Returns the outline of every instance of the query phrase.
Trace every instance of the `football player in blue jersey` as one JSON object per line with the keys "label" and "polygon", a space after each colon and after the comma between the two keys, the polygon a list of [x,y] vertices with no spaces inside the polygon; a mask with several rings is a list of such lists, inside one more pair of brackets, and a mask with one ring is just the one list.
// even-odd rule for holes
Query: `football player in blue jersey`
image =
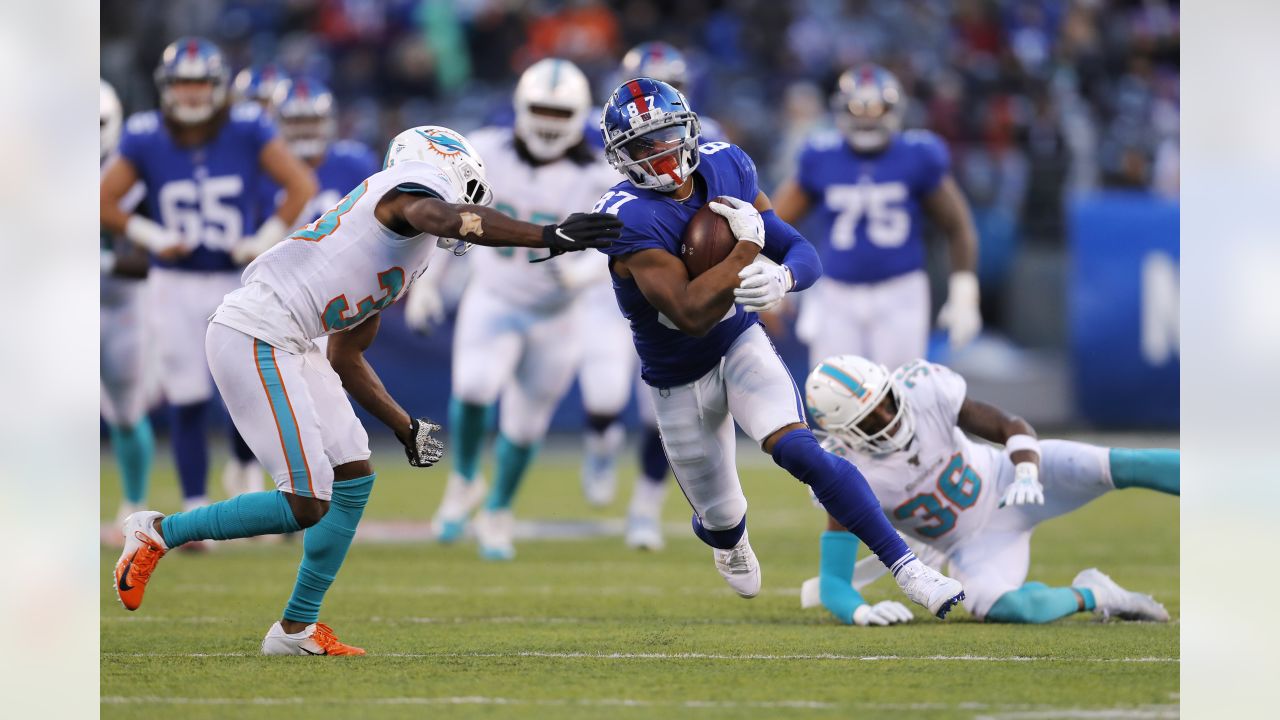
{"label": "football player in blue jersey", "polygon": [[[856,467],[823,449],[807,425],[797,386],[758,322],[757,313],[779,305],[786,293],[808,288],[822,272],[815,249],[771,209],[769,198],[759,189],[755,164],[739,147],[722,141],[698,145],[699,121],[682,94],[666,83],[639,77],[619,85],[605,105],[601,122],[608,161],[628,178],[601,197],[596,208],[619,216],[624,226],[621,236],[607,249],[618,304],[630,323],[644,381],[649,387],[664,448],[678,482],[693,509],[692,532],[712,548],[716,568],[740,597],[753,598],[761,590],[761,568],[747,538],[746,503],[735,468],[734,420],[782,468],[810,487],[823,506],[872,549],[911,599],[941,618],[965,596],[960,585],[917,560],[880,511],[878,500]],[[698,209],[705,205],[726,219],[738,243],[725,259],[691,280],[680,253],[683,230]]]}
{"label": "football player in blue jersey", "polygon": [[[203,506],[208,466],[205,420],[213,389],[201,341],[210,316],[227,293],[239,287],[239,265],[232,253],[247,242],[256,255],[283,239],[316,189],[314,173],[290,153],[271,120],[257,105],[228,103],[228,71],[221,51],[209,40],[187,36],[167,46],[155,75],[161,98],[161,110],[132,115],[126,123],[118,154],[105,168],[101,183],[100,210],[103,229],[121,234],[152,253],[147,297],[160,357],[160,383],[172,408],[172,435],[175,458],[186,508]],[[264,174],[283,186],[285,197],[270,218],[258,225],[253,194]],[[146,185],[145,207],[151,219],[119,209],[120,200],[138,180]],[[261,473],[248,447],[233,429],[233,460],[246,478]]]}
{"label": "football player in blue jersey", "polygon": [[[659,550],[664,544],[662,533],[661,512],[667,488],[666,482],[669,466],[661,444],[652,403],[645,392],[638,392],[637,399],[639,413],[645,428],[640,445],[640,472],[633,490],[627,517],[625,539],[627,546],[647,550]],[[688,61],[680,51],[667,42],[652,41],[639,44],[627,52],[621,64],[623,78],[645,77],[663,82],[683,93],[689,85],[690,73]],[[699,143],[725,141],[725,135],[717,122],[699,113]]]}
{"label": "football player in blue jersey", "polygon": [[819,135],[801,152],[795,177],[785,182],[774,195],[777,213],[791,223],[814,211],[827,229],[826,242],[819,245],[826,275],[804,301],[796,334],[810,346],[811,367],[833,355],[856,354],[893,368],[926,355],[929,327],[929,290],[925,267],[922,220],[926,215],[948,238],[951,268],[948,297],[938,317],[938,325],[948,331],[952,349],[969,343],[982,327],[976,274],[977,238],[969,207],[951,173],[949,152],[943,141],[928,130],[899,130],[906,97],[894,76],[879,66],[865,65],[842,74],[832,100],[838,132]]}
{"label": "football player in blue jersey", "polygon": [[[926,215],[947,235],[952,269],[947,300],[938,317],[939,326],[948,330],[951,348],[965,346],[981,329],[978,282],[976,274],[977,238],[969,207],[950,171],[949,152],[941,139],[926,130],[899,130],[906,96],[894,76],[879,66],[865,65],[843,73],[831,101],[839,131],[813,139],[799,156],[797,175],[783,184],[774,195],[779,216],[793,222],[814,211],[828,230],[821,252],[826,275],[802,304],[795,332],[810,348],[811,367],[835,355],[859,355],[892,368],[926,355],[929,327],[929,294],[921,222]],[[822,575],[831,579],[851,576],[857,550],[837,518],[830,518],[820,544]],[[846,582],[824,581],[822,602],[841,620],[852,624],[855,601]]]}
{"label": "football player in blue jersey", "polygon": [[[293,154],[311,167],[316,174],[319,190],[306,206],[296,224],[308,224],[339,202],[344,195],[378,170],[381,160],[365,144],[352,140],[335,140],[337,110],[333,95],[323,83],[314,79],[298,77],[282,82],[272,103],[281,136]],[[280,185],[269,178],[263,178],[259,209],[269,215],[283,200]]]}
{"label": "football player in blue jersey", "polygon": [[[154,437],[147,413],[145,346],[145,312],[143,293],[147,267],[145,254],[110,233],[102,232],[101,237],[100,320],[100,378],[102,394],[102,414],[108,426],[111,446],[120,469],[123,497],[118,516],[120,520],[143,507],[147,497],[154,450]],[[113,87],[103,79],[100,96],[100,164],[104,167],[117,149],[123,128],[123,107]],[[129,210],[140,201],[143,188],[139,185],[127,194],[122,206]]]}

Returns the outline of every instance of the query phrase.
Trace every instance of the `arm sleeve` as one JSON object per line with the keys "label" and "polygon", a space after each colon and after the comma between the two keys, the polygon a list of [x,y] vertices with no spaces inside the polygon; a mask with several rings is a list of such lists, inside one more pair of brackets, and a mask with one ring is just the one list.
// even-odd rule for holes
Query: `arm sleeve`
{"label": "arm sleeve", "polygon": [[816,250],[797,230],[777,216],[776,212],[771,209],[761,214],[764,225],[766,242],[763,251],[764,255],[775,262],[785,265],[790,269],[794,282],[793,292],[803,291],[812,285],[822,275],[822,265]]}
{"label": "arm sleeve", "polygon": [[950,171],[951,161],[949,150],[944,141],[939,137],[931,133],[923,133],[920,139],[921,154],[922,158],[918,178],[918,186],[921,195],[927,195],[933,192],[940,184]]}

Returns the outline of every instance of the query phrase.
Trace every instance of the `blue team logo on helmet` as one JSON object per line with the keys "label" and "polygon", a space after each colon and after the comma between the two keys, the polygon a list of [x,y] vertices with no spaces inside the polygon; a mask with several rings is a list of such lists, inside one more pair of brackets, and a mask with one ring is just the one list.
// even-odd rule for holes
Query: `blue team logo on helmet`
{"label": "blue team logo on helmet", "polygon": [[[155,80],[160,91],[162,109],[166,115],[177,122],[194,124],[207,121],[226,104],[229,73],[222,52],[213,42],[199,37],[182,37],[170,44],[163,52],[161,61],[155,72]],[[198,84],[209,83],[212,89],[206,93],[198,88],[187,88],[181,91],[174,89],[177,84]]]}
{"label": "blue team logo on helmet", "polygon": [[669,84],[651,78],[641,77],[622,83],[604,105],[601,122],[606,158],[613,167],[626,175],[631,182],[638,187],[664,192],[674,191],[685,183],[699,164],[698,141],[700,125],[697,115],[690,108],[684,95]]}
{"label": "blue team logo on helmet", "polygon": [[905,101],[905,96],[898,80],[887,70],[877,65],[867,64],[849,70],[841,75],[831,101],[837,125],[854,149],[863,152],[876,152],[887,146],[893,135],[900,131]]}
{"label": "blue team logo on helmet", "polygon": [[664,82],[681,91],[687,87],[689,76],[689,67],[683,54],[668,42],[653,41],[639,44],[626,53],[623,59],[621,67],[624,77],[645,77]]}
{"label": "blue team logo on helmet", "polygon": [[236,100],[242,102],[250,101],[259,103],[265,108],[269,109],[275,106],[281,99],[288,86],[288,75],[277,65],[272,62],[262,65],[243,69],[237,74],[233,83],[233,89]]}

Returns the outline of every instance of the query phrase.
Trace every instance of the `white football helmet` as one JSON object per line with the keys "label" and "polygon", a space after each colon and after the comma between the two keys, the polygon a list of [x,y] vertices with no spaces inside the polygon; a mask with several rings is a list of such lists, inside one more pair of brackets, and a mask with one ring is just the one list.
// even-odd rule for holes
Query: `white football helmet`
{"label": "white football helmet", "polygon": [[[888,454],[906,448],[914,434],[913,418],[903,395],[885,366],[855,355],[842,355],[826,359],[811,372],[806,380],[806,401],[809,412],[820,429],[852,449],[877,455]],[[889,397],[893,398],[896,410],[892,420],[874,433],[868,433],[858,425]]]}
{"label": "white football helmet", "polygon": [[[406,129],[391,140],[384,162],[384,169],[401,162],[416,161],[428,163],[442,170],[457,192],[458,200],[462,204],[489,205],[493,197],[492,191],[486,180],[483,159],[463,135],[443,126],[427,125]],[[455,255],[462,255],[470,248],[471,244],[448,238],[440,238],[437,243],[439,247],[452,250]]]}
{"label": "white football helmet", "polygon": [[552,161],[583,140],[585,119],[592,105],[590,85],[582,71],[570,61],[557,58],[547,58],[531,65],[521,76],[514,93],[515,133],[534,157],[542,161]]}
{"label": "white football helmet", "polygon": [[100,158],[105,158],[117,148],[122,134],[123,112],[121,103],[113,87],[106,81],[101,79],[100,104]]}

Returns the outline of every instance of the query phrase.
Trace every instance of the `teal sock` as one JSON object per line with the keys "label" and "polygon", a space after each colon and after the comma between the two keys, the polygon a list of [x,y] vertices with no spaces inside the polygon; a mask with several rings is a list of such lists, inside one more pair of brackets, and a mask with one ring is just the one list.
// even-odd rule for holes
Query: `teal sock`
{"label": "teal sock", "polygon": [[1020,588],[1003,594],[987,612],[985,619],[991,622],[1036,624],[1047,623],[1080,611],[1079,598],[1084,597],[1086,610],[1092,610],[1096,605],[1091,591],[1083,588],[1049,587],[1041,583],[1027,583]]}
{"label": "teal sock", "polygon": [[283,492],[267,491],[239,495],[230,499],[167,516],[162,520],[161,529],[166,545],[172,549],[187,542],[207,539],[222,540],[296,531],[300,529]]}
{"label": "teal sock", "polygon": [[865,602],[859,592],[852,587],[852,580],[859,542],[857,537],[848,532],[827,530],[822,534],[820,542],[820,598],[823,605],[839,620],[845,624],[853,624],[853,614],[857,607]]}
{"label": "teal sock", "polygon": [[124,499],[136,505],[144,503],[148,494],[151,466],[155,448],[154,436],[149,419],[145,417],[130,427],[111,425],[109,429],[111,444],[121,471]]}
{"label": "teal sock", "polygon": [[452,455],[454,470],[468,482],[473,479],[478,468],[480,456],[487,429],[491,420],[493,406],[465,403],[455,398],[451,398],[449,408],[450,438],[450,451]]}
{"label": "teal sock", "polygon": [[1135,449],[1113,448],[1109,452],[1111,475],[1116,488],[1142,487],[1173,495],[1180,495],[1180,451],[1168,449]]}
{"label": "teal sock", "polygon": [[515,494],[537,450],[537,444],[526,446],[520,446],[513,443],[499,432],[495,447],[496,463],[495,481],[485,504],[485,509],[490,511],[510,508]]}
{"label": "teal sock", "polygon": [[371,492],[376,475],[369,476],[334,483],[329,509],[319,523],[305,530],[303,537],[304,553],[293,592],[288,601],[283,614],[284,619],[296,622],[313,623],[318,621],[321,602],[334,580],[346,556]]}

